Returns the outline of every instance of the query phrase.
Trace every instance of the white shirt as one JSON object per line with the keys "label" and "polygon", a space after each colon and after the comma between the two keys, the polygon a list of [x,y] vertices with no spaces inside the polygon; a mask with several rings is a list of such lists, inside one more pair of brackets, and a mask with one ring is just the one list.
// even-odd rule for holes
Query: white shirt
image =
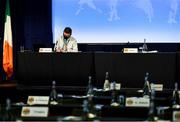
{"label": "white shirt", "polygon": [[62,35],[56,42],[54,47],[54,51],[56,52],[60,52],[60,50],[63,52],[78,52],[78,48],[76,39],[73,37],[72,36],[67,39],[67,46],[64,41],[64,37]]}

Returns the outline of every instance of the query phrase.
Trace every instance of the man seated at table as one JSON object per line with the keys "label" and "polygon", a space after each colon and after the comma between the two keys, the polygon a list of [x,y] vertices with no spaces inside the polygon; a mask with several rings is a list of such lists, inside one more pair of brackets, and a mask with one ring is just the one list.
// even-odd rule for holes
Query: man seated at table
{"label": "man seated at table", "polygon": [[70,35],[72,35],[72,29],[69,27],[67,27],[64,29],[63,36],[60,36],[56,42],[54,47],[54,51],[57,52],[78,52],[78,48],[76,39]]}

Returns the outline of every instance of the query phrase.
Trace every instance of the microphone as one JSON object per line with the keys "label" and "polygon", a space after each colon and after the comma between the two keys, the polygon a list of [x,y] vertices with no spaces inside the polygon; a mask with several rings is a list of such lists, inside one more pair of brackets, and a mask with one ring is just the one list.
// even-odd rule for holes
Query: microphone
{"label": "microphone", "polygon": [[54,47],[54,51],[56,52],[58,42],[57,40]]}

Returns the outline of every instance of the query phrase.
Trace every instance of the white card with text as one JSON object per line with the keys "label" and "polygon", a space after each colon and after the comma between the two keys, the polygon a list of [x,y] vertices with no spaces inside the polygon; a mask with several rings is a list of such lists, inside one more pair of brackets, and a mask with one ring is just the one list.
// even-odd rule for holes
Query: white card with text
{"label": "white card with text", "polygon": [[48,105],[49,101],[49,96],[28,96],[27,104],[30,105]]}
{"label": "white card with text", "polygon": [[149,98],[139,97],[140,98],[136,97],[127,97],[126,100],[126,107],[149,107],[150,105],[150,99]]}
{"label": "white card with text", "polygon": [[48,113],[49,109],[48,107],[23,107],[21,112],[21,116],[24,117],[48,117]]}

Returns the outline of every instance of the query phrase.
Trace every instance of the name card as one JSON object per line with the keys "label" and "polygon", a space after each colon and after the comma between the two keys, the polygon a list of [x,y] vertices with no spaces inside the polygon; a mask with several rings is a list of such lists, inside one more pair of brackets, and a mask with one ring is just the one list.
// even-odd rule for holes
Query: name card
{"label": "name card", "polygon": [[28,96],[27,104],[30,105],[48,105],[49,101],[49,96]]}
{"label": "name card", "polygon": [[180,121],[180,111],[173,111],[173,118],[172,116],[173,121]]}
{"label": "name card", "polygon": [[49,53],[53,52],[52,48],[39,48],[39,52],[42,53]]}
{"label": "name card", "polygon": [[[120,90],[121,86],[121,84],[120,83],[116,83],[115,86],[115,90]],[[110,90],[113,90],[114,88],[113,84],[114,85],[115,84],[111,83],[110,84]]]}
{"label": "name card", "polygon": [[21,113],[21,117],[48,117],[48,113],[49,109],[48,107],[23,107]]}
{"label": "name card", "polygon": [[123,53],[138,53],[138,48],[124,48],[123,51]]}
{"label": "name card", "polygon": [[163,91],[163,84],[151,84],[151,89],[154,89],[156,91]]}
{"label": "name card", "polygon": [[150,99],[149,98],[145,98],[141,97],[140,98],[134,97],[128,97],[130,98],[126,98],[126,107],[149,107],[150,105]]}

